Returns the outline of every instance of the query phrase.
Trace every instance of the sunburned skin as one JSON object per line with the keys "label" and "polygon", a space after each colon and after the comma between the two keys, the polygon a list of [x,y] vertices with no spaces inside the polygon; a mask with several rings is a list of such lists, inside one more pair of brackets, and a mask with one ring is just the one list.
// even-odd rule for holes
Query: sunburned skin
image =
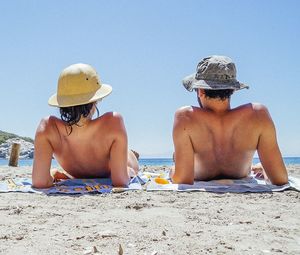
{"label": "sunburned skin", "polygon": [[184,183],[191,184],[196,180],[209,180],[222,177],[229,178],[242,178],[248,175],[251,168],[253,155],[257,151],[266,174],[272,183],[279,185],[287,183],[287,172],[277,143],[275,127],[266,107],[260,104],[247,104],[231,109],[229,100],[210,99],[206,97],[203,90],[199,89],[197,93],[203,107],[184,107],[176,111],[173,130],[173,137],[175,149],[175,172],[172,179],[176,183]]}

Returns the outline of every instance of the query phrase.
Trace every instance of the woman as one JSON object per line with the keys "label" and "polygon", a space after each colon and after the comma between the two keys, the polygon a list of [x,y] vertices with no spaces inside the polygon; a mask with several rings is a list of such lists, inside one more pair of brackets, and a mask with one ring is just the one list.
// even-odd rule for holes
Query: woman
{"label": "woman", "polygon": [[[129,183],[130,175],[136,174],[138,170],[138,162],[136,157],[132,151],[128,151],[127,135],[123,120],[120,114],[113,112],[106,113],[99,117],[99,113],[97,119],[92,119],[93,114],[97,111],[97,102],[111,93],[112,89],[110,85],[101,84],[100,80],[95,69],[89,65],[85,64],[75,64],[64,69],[60,75],[58,82],[57,93],[50,97],[48,104],[60,108],[61,119],[52,116],[42,119],[37,129],[35,139],[35,149],[32,176],[32,182],[34,187],[39,188],[47,188],[52,186],[55,177],[84,178],[90,178],[111,177],[113,186],[125,186]],[[52,175],[50,174],[51,160],[53,155],[63,169],[64,174],[59,174],[58,170],[52,170]]]}

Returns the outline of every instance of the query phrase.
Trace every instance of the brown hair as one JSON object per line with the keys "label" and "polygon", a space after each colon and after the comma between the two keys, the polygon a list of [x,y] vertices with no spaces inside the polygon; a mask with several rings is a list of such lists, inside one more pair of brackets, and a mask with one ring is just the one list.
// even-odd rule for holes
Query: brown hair
{"label": "brown hair", "polygon": [[205,96],[206,98],[210,98],[219,99],[223,101],[230,98],[231,94],[232,95],[234,91],[235,90],[231,89],[216,90],[212,90],[204,89]]}
{"label": "brown hair", "polygon": [[[91,103],[82,105],[66,107],[60,107],[60,112],[61,118],[71,129],[69,136],[72,132],[72,125],[77,125],[77,124],[81,118],[82,117],[87,117],[90,113],[92,108],[95,104],[95,102]],[[99,111],[97,107],[96,106],[96,110],[99,117]]]}

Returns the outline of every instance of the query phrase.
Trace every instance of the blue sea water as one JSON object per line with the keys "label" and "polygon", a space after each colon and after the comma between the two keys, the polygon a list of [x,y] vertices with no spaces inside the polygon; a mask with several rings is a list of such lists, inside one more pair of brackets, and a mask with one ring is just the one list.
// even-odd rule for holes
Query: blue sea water
{"label": "blue sea water", "polygon": [[[142,165],[148,165],[157,166],[161,165],[166,166],[171,166],[173,165],[173,161],[172,158],[142,158],[139,160],[139,164]],[[286,165],[295,164],[300,164],[300,157],[285,157],[283,158]],[[31,159],[22,159],[20,160],[19,161],[19,166],[32,166],[33,162],[33,160]],[[0,159],[0,166],[7,166],[8,164],[8,160],[6,159]],[[54,167],[58,165],[56,161],[54,160],[52,160],[52,166]],[[259,161],[259,159],[258,158],[254,158],[253,161],[253,163],[258,163]]]}
{"label": "blue sea water", "polygon": [[[140,159],[139,162],[140,165],[152,165],[156,166],[161,165],[170,166],[174,164],[173,159],[171,158],[147,158],[145,159]],[[300,157],[284,157],[283,159],[285,164],[287,165],[294,164],[300,164]],[[259,158],[254,158],[253,160],[253,164],[260,162]]]}

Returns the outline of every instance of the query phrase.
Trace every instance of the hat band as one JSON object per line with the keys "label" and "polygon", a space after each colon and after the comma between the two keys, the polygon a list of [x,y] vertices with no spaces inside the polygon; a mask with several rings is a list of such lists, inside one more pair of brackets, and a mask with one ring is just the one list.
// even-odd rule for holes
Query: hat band
{"label": "hat band", "polygon": [[223,75],[217,74],[207,75],[207,76],[196,73],[195,78],[195,79],[200,80],[207,80],[221,82],[229,82],[236,81],[236,77],[234,76],[230,76],[226,74],[221,74]]}

